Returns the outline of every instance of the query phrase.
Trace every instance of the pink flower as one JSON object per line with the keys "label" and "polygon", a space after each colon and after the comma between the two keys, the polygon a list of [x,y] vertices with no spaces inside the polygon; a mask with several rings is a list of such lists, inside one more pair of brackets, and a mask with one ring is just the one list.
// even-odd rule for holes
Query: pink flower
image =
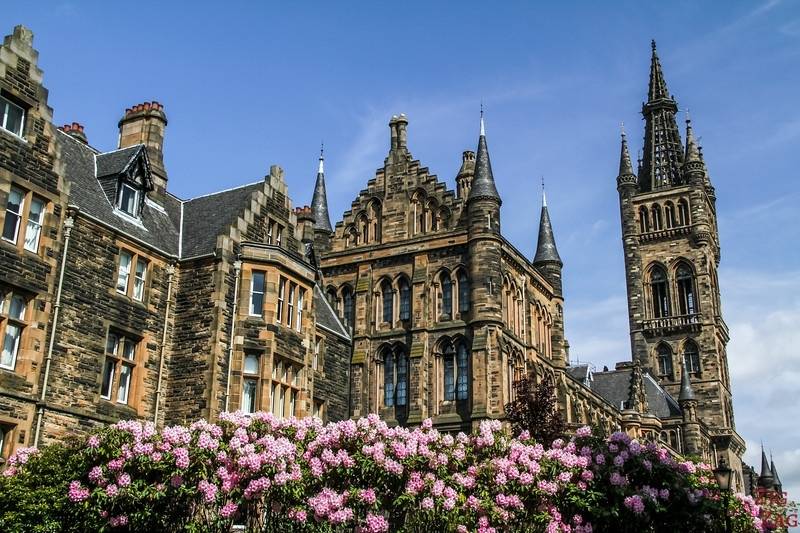
{"label": "pink flower", "polygon": [[632,510],[636,514],[641,514],[644,510],[645,507],[642,498],[638,495],[633,495],[625,498],[624,501],[624,505],[628,508]]}
{"label": "pink flower", "polygon": [[100,437],[96,435],[92,435],[87,439],[87,443],[86,443],[89,448],[98,448],[100,444]]}
{"label": "pink flower", "polygon": [[422,501],[421,504],[421,508],[428,511],[432,510],[434,507],[434,503],[433,499],[429,497],[425,497]]}
{"label": "pink flower", "polygon": [[113,484],[109,484],[105,489],[106,495],[112,498],[116,496],[118,496],[117,495],[119,491],[117,485]]}
{"label": "pink flower", "polygon": [[69,487],[68,496],[71,502],[80,502],[84,501],[89,498],[90,492],[88,488],[83,487],[80,481],[75,480],[70,483]]}
{"label": "pink flower", "polygon": [[576,436],[579,437],[586,437],[590,436],[592,432],[591,427],[587,426],[584,426],[576,430]]}
{"label": "pink flower", "polygon": [[367,533],[384,533],[389,531],[389,524],[385,517],[372,513],[368,513],[365,520],[366,528]]}
{"label": "pink flower", "polygon": [[120,487],[126,487],[130,485],[131,483],[131,479],[130,475],[126,473],[121,473],[117,478],[117,485]]}
{"label": "pink flower", "polygon": [[235,514],[238,509],[238,504],[231,502],[227,502],[220,510],[220,516],[226,518],[230,517]]}
{"label": "pink flower", "polygon": [[375,504],[377,499],[374,489],[369,489],[365,489],[361,490],[359,495],[361,500],[365,503],[371,505]]}

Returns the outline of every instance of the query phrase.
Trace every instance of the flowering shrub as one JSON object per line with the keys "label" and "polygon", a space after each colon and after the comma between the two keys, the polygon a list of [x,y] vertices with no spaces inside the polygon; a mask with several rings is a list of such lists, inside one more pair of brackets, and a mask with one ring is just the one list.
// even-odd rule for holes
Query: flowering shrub
{"label": "flowering shrub", "polygon": [[[248,531],[355,531],[361,533],[434,530],[463,532],[534,531],[587,533],[594,531],[722,531],[721,518],[726,511],[735,517],[736,531],[759,531],[758,508],[751,500],[721,500],[708,465],[675,460],[655,444],[638,442],[619,432],[604,440],[582,427],[570,441],[556,440],[548,449],[524,434],[512,439],[497,421],[485,421],[475,435],[440,434],[427,419],[418,429],[390,428],[376,416],[324,425],[317,419],[279,419],[263,412],[250,416],[223,413],[218,424],[199,421],[188,427],[175,426],[157,430],[152,424],[133,421],[118,422],[71,449],[71,460],[77,464],[60,483],[61,528],[52,531],[229,531],[234,524],[244,524]],[[0,487],[0,502],[12,487],[32,481],[29,474],[44,455],[25,451],[11,460]],[[0,529],[29,531],[30,524],[9,517],[9,512],[0,507]]]}

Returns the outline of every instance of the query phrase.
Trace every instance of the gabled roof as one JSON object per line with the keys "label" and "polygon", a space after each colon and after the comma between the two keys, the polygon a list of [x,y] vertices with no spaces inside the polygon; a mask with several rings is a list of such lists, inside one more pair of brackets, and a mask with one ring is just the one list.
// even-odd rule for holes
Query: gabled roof
{"label": "gabled roof", "polygon": [[[619,370],[594,372],[590,388],[596,392],[616,407],[621,410],[628,399],[633,368],[627,368]],[[661,418],[666,418],[681,415],[681,410],[678,404],[657,382],[649,373],[643,372],[643,381],[649,412]]]}
{"label": "gabled roof", "polygon": [[[144,243],[168,255],[178,256],[179,227],[175,222],[180,213],[173,212],[180,207],[173,202],[168,203],[162,208],[151,202],[145,201],[142,206],[138,223],[118,214],[104,191],[96,176],[96,166],[102,158],[95,150],[59,130],[59,136],[61,147],[61,159],[65,164],[65,178],[71,182],[69,204],[77,206],[81,212],[120,232]],[[130,149],[116,151],[121,153],[103,161],[104,172],[109,172],[111,168],[119,168],[123,160],[131,161],[143,146],[139,145]],[[171,215],[168,210],[173,211]]]}
{"label": "gabled roof", "polygon": [[316,321],[318,325],[344,339],[349,341],[351,338],[349,333],[334,311],[318,285],[314,285],[313,293]]}
{"label": "gabled roof", "polygon": [[217,237],[236,220],[244,208],[249,207],[251,197],[255,192],[264,188],[264,182],[260,181],[231,189],[188,200],[183,203],[183,229],[181,258],[188,258],[213,252],[216,247]]}
{"label": "gabled roof", "polygon": [[141,143],[133,146],[109,152],[97,154],[97,178],[121,174],[126,170],[145,148]]}

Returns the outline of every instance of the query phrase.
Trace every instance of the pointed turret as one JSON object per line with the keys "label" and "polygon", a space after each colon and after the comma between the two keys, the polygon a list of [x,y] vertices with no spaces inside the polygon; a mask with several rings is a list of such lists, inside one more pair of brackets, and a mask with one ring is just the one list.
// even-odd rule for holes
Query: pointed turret
{"label": "pointed turret", "polygon": [[648,100],[644,105],[642,111],[646,121],[643,159],[639,176],[640,187],[642,191],[647,191],[681,184],[681,169],[684,153],[675,117],[678,107],[676,102],[669,93],[656,50],[655,41],[652,41],[652,50]]}
{"label": "pointed turret", "polygon": [[778,475],[774,462],[772,458],[772,453],[770,453],[770,468],[773,480],[773,484],[777,492],[782,492],[782,483]]}
{"label": "pointed turret", "polygon": [[768,489],[772,489],[774,486],[774,480],[769,462],[767,458],[762,444],[761,455],[761,471],[758,480],[758,486],[762,488]]}
{"label": "pointed turret", "polygon": [[559,266],[563,266],[562,262],[557,249],[547,206],[545,193],[543,189],[542,194],[542,205],[539,226],[537,248],[533,261],[534,265],[537,265],[549,262],[554,262],[559,264]]}
{"label": "pointed turret", "polygon": [[329,216],[324,171],[324,152],[322,148],[320,152],[318,170],[311,206],[313,215],[315,220],[314,229],[332,232],[332,227]]}
{"label": "pointed turret", "polygon": [[692,387],[689,373],[686,368],[685,361],[682,361],[681,366],[681,386],[678,399],[680,403],[681,402],[691,400],[695,400],[695,396]]}
{"label": "pointed turret", "polygon": [[617,179],[618,188],[628,185],[636,185],[637,181],[637,177],[634,173],[624,128],[621,133],[621,143],[620,156],[619,171]]}
{"label": "pointed turret", "polygon": [[686,123],[686,150],[684,159],[685,163],[697,162],[702,163],[702,160],[699,148],[694,136],[691,121],[687,116]]}
{"label": "pointed turret", "polygon": [[480,125],[480,133],[475,162],[475,172],[469,194],[468,201],[485,198],[495,200],[498,204],[502,203],[501,199],[497,190],[493,176],[486,139],[483,112],[481,110]]}

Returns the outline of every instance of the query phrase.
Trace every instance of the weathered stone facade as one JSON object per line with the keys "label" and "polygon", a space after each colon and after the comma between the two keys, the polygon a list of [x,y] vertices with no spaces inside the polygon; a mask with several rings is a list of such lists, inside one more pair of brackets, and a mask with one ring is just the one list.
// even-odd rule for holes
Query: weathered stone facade
{"label": "weathered stone facade", "polygon": [[339,419],[347,417],[351,338],[317,287],[319,275],[309,244],[313,238],[311,208],[293,209],[281,168],[273,166],[263,181],[185,201],[168,193],[163,149],[167,120],[163,106],[154,101],[128,108],[120,121],[119,149],[103,153],[91,147],[80,124],[54,128],[30,31],[18,26],[0,48],[0,103],[24,118],[22,127],[13,122],[0,123],[0,220],[5,238],[0,241],[0,329],[3,353],[0,369],[0,451],[5,458],[18,447],[46,443],[120,419],[139,418],[166,424],[214,418],[223,410],[271,410],[282,416],[314,414]]}
{"label": "weathered stone facade", "polygon": [[48,442],[122,418],[139,418],[167,424],[214,418],[225,410],[269,410],[282,417],[315,415],[334,420],[376,413],[394,424],[412,425],[430,417],[441,431],[469,431],[485,419],[502,419],[518,379],[527,374],[553,378],[569,428],[589,424],[661,441],[676,453],[697,455],[714,462],[723,455],[738,474],[744,445],[734,428],[725,349],[729,334],[721,317],[716,270],[719,259],[714,190],[689,127],[685,152],[673,117],[678,107],[668,94],[654,49],[646,116],[645,155],[635,175],[624,138],[618,180],[628,290],[633,360],[601,372],[569,364],[561,260],[544,196],[535,257],[526,258],[502,235],[500,207],[482,118],[477,150],[464,150],[454,192],[410,155],[407,117],[391,118],[388,156],[334,227],[328,212],[322,154],[311,207],[293,208],[282,169],[275,165],[262,181],[184,201],[170,194],[163,158],[167,116],[159,102],[149,102],[128,108],[119,122],[119,149],[103,153],[92,147],[79,123],[53,128],[30,31],[18,26],[0,48],[0,103],[24,118],[24,125],[0,124],[0,221],[6,238],[0,241],[0,335],[4,348],[0,370],[0,425],[4,456],[21,446]]}

